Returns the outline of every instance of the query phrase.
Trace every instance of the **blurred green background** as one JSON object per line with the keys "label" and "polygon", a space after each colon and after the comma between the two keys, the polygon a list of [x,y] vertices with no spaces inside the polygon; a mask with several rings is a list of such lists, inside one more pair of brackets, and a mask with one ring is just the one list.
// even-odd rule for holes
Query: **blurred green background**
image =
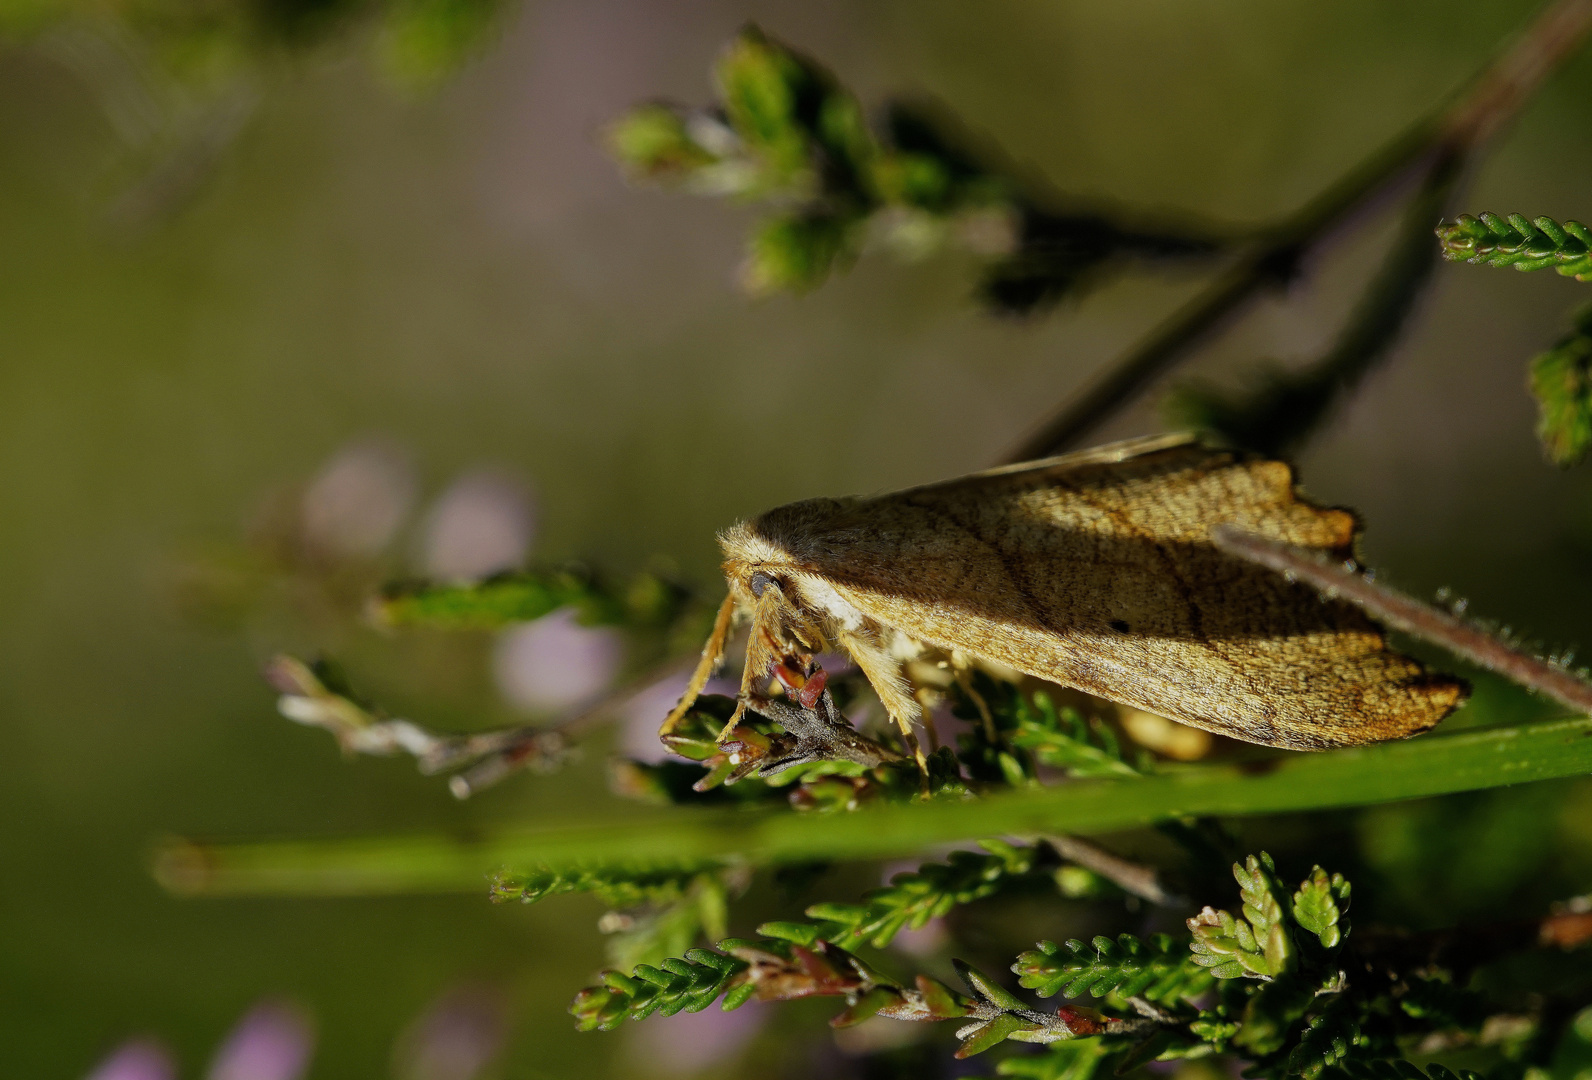
{"label": "blurred green background", "polygon": [[[147,1032],[174,1046],[190,1076],[248,1004],[267,993],[302,1002],[321,1030],[313,1077],[386,1076],[392,1039],[426,1003],[463,981],[506,988],[514,1039],[495,1075],[523,1078],[626,1075],[641,1035],[575,1035],[563,1007],[603,960],[596,901],[563,897],[532,908],[492,908],[482,895],[330,901],[176,901],[153,884],[145,857],[158,836],[310,835],[620,813],[604,786],[601,742],[561,776],[517,779],[462,806],[405,760],[342,762],[328,739],[278,719],[257,668],[272,649],[324,644],[283,619],[194,620],[174,584],[196,552],[238,546],[267,492],[306,480],[351,440],[380,435],[407,449],[430,496],[461,470],[489,464],[535,487],[538,559],[580,558],[623,573],[663,556],[711,593],[717,527],[792,497],[884,489],[981,467],[1198,285],[1197,274],[1126,278],[1033,322],[995,320],[971,301],[972,263],[951,255],[904,267],[877,255],[810,296],[748,302],[733,287],[747,212],[624,184],[598,144],[600,126],[642,98],[709,99],[708,68],[719,46],[747,19],[831,66],[870,106],[897,92],[933,96],[1068,193],[1251,224],[1291,209],[1441,98],[1534,10],[1529,0],[1278,2],[796,3],[532,0],[504,11],[478,56],[432,86],[392,79],[367,46],[380,29],[359,18],[301,50],[279,44],[171,75],[158,11],[127,33],[101,7],[14,6],[0,62],[0,585],[0,1071],[13,1076],[81,1076],[120,1039]],[[1584,635],[1592,585],[1592,471],[1549,469],[1534,444],[1524,361],[1556,337],[1583,287],[1559,278],[1444,266],[1405,346],[1300,461],[1310,491],[1363,512],[1371,561],[1420,594],[1451,584],[1479,611],[1560,644]],[[1484,161],[1461,208],[1585,219],[1592,213],[1592,55],[1570,62]],[[483,641],[385,640],[368,631],[335,641],[366,683],[404,713],[451,728],[500,722]],[[1390,220],[1370,219],[1294,295],[1269,302],[1188,369],[1220,378],[1259,358],[1307,359],[1327,344]],[[1524,793],[1511,815],[1466,811],[1482,825],[1584,815],[1588,801],[1564,785]],[[1406,849],[1397,814],[1376,842],[1424,896],[1453,867]],[[1158,427],[1153,400],[1111,425],[1111,438]],[[128,56],[156,91],[142,106],[118,67]],[[1462,897],[1435,897],[1423,918],[1464,915]],[[1569,856],[1549,842],[1512,874]],[[1580,866],[1592,841],[1566,826]]]}

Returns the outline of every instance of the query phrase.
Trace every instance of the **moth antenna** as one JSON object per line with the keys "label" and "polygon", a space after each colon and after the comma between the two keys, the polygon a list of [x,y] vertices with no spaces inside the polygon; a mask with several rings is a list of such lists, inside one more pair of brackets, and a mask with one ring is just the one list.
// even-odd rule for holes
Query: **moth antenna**
{"label": "moth antenna", "polygon": [[659,731],[660,738],[669,735],[691,708],[723,659],[730,629],[736,609],[736,600],[731,592],[722,602],[696,668],[680,701],[664,720]]}

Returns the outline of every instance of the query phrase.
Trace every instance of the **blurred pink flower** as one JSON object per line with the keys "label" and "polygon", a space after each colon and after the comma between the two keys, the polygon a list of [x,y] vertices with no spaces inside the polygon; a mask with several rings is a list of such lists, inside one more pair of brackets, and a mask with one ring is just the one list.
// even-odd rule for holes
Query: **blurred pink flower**
{"label": "blurred pink flower", "polygon": [[674,1077],[692,1076],[714,1065],[731,1061],[743,1051],[766,1022],[771,1011],[767,1006],[751,1002],[728,1014],[714,1005],[699,1013],[681,1012],[669,1018],[657,1014],[638,1024],[628,1025],[631,1039],[626,1054],[634,1061],[644,1064],[649,1074]]}
{"label": "blurred pink flower", "polygon": [[935,917],[926,922],[921,928],[915,929],[910,928],[899,931],[892,943],[892,947],[911,956],[920,958],[931,957],[942,951],[949,941],[949,933],[943,917]]}
{"label": "blurred pink flower", "polygon": [[499,637],[494,659],[494,675],[501,694],[514,705],[532,712],[558,712],[592,699],[612,682],[621,661],[622,645],[618,633],[611,629],[578,625],[574,610],[562,609],[536,621],[510,628]]}
{"label": "blurred pink flower", "polygon": [[448,580],[475,580],[522,564],[535,534],[535,510],[526,487],[509,476],[487,469],[477,469],[457,477],[433,504],[424,523],[420,546],[422,568],[428,576]]}
{"label": "blurred pink flower", "polygon": [[[656,762],[663,760],[668,754],[658,737],[658,730],[662,722],[680,699],[689,681],[689,673],[683,672],[657,682],[635,693],[624,706],[622,714],[625,719],[620,731],[616,753],[641,761]],[[704,689],[705,694],[735,695],[739,689],[739,681],[721,676],[710,680]]]}
{"label": "blurred pink flower", "polygon": [[172,1057],[164,1047],[150,1039],[135,1039],[121,1045],[98,1065],[86,1080],[176,1080],[176,1070]]}
{"label": "blurred pink flower", "polygon": [[404,1032],[395,1049],[395,1074],[402,1080],[472,1080],[502,1051],[508,1030],[506,1005],[500,993],[484,987],[463,987],[448,991],[431,1004]]}
{"label": "blurred pink flower", "polygon": [[207,1075],[210,1080],[298,1080],[306,1070],[315,1043],[309,1017],[300,1009],[288,1003],[266,1001],[254,1006],[234,1028],[216,1052]]}
{"label": "blurred pink flower", "polygon": [[416,487],[413,468],[401,447],[383,439],[367,439],[346,445],[326,463],[305,491],[302,502],[302,529],[305,542],[312,547],[336,556],[370,556],[378,553],[390,543],[413,508]]}

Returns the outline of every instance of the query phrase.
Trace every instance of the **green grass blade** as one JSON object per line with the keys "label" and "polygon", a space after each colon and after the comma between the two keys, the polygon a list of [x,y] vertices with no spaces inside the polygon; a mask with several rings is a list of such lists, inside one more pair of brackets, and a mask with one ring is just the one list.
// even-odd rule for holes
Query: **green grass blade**
{"label": "green grass blade", "polygon": [[1572,718],[1466,731],[1325,753],[1287,755],[1259,766],[1197,766],[1142,779],[1087,781],[997,795],[978,800],[879,806],[843,816],[679,810],[624,821],[553,828],[504,830],[466,840],[440,835],[387,836],[315,841],[199,844],[173,840],[156,853],[155,874],[171,891],[191,895],[345,895],[486,890],[486,876],[496,869],[626,862],[711,860],[737,854],[759,865],[815,859],[902,857],[936,844],[996,835],[1052,833],[1088,834],[1144,825],[1186,815],[1240,816],[1368,805],[1592,773],[1592,718]]}

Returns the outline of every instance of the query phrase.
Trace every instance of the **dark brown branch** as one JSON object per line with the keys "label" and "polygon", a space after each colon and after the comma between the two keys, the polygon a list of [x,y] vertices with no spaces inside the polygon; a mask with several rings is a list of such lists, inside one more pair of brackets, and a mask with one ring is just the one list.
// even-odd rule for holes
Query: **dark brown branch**
{"label": "dark brown branch", "polygon": [[1277,542],[1225,525],[1212,529],[1212,540],[1219,549],[1315,587],[1331,597],[1352,603],[1393,627],[1444,648],[1465,659],[1557,701],[1579,713],[1592,714],[1592,684],[1564,668],[1517,649],[1493,635],[1449,613],[1423,603],[1376,582],[1345,564],[1324,561],[1312,551]]}
{"label": "dark brown branch", "polygon": [[1263,368],[1245,389],[1229,391],[1195,385],[1177,388],[1171,400],[1174,413],[1194,428],[1206,430],[1240,446],[1273,456],[1289,453],[1304,443],[1350,393],[1394,350],[1440,260],[1441,247],[1431,241],[1432,222],[1445,216],[1466,162],[1458,155],[1447,155],[1433,161],[1419,189],[1404,212],[1400,233],[1333,346],[1314,363],[1289,372]]}
{"label": "dark brown branch", "polygon": [[999,460],[1002,465],[1042,457],[1076,445],[1194,351],[1266,288],[1284,284],[1295,275],[1301,263],[1356,213],[1421,174],[1435,158],[1468,155],[1506,123],[1564,59],[1576,50],[1592,26],[1592,0],[1558,0],[1544,11],[1446,107],[1412,125],[1291,217],[1263,234],[1259,241],[1203,293],[1174,313],[1082,396],[1063,407]]}

